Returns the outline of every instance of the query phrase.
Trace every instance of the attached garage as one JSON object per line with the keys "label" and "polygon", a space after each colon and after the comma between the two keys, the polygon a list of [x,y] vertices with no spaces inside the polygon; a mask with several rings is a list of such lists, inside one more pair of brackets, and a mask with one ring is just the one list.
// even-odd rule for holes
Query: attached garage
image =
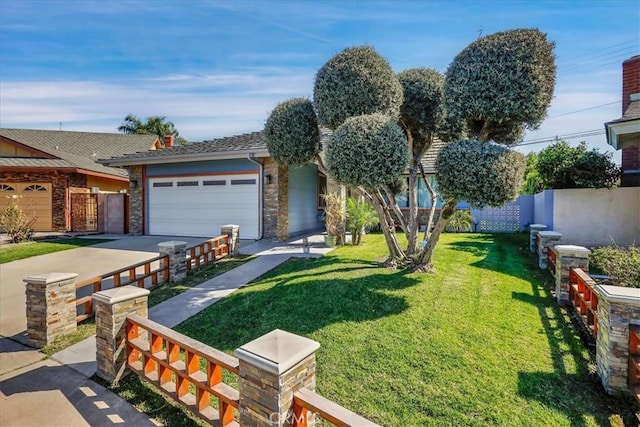
{"label": "attached garage", "polygon": [[0,184],[0,209],[4,209],[10,204],[12,199],[15,199],[26,215],[30,218],[36,219],[33,227],[34,231],[50,231],[52,228],[52,183],[46,183],[6,182]]}
{"label": "attached garage", "polygon": [[218,235],[223,224],[236,224],[240,226],[242,238],[255,239],[260,238],[259,225],[259,177],[257,173],[218,174],[205,176],[184,176],[153,178],[148,178],[148,233],[152,235],[171,235],[201,237],[206,237]]}

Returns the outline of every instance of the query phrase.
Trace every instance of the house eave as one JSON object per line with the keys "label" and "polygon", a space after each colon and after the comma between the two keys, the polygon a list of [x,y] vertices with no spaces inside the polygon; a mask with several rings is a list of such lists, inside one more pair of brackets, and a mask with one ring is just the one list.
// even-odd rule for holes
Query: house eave
{"label": "house eave", "polygon": [[138,165],[163,164],[170,163],[193,161],[224,160],[252,157],[269,157],[269,152],[265,149],[256,149],[252,150],[243,150],[209,153],[197,153],[169,155],[160,157],[140,158],[133,158],[101,159],[97,161],[105,166],[118,167]]}
{"label": "house eave", "polygon": [[614,121],[606,123],[605,124],[607,143],[617,150],[619,150],[634,145],[640,144],[640,119],[630,119],[632,120],[620,121]]}

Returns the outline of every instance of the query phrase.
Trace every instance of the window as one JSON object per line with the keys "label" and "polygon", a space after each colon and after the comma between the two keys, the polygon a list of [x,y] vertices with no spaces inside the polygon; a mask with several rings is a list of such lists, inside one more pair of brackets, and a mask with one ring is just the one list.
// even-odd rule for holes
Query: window
{"label": "window", "polygon": [[318,171],[317,180],[317,210],[321,210],[325,208],[326,204],[325,200],[323,196],[327,191],[327,180],[326,175]]}
{"label": "window", "polygon": [[198,181],[179,181],[178,183],[177,181],[177,186],[180,187],[197,186],[199,185]]}
{"label": "window", "polygon": [[36,191],[40,192],[41,191],[46,192],[47,190],[46,188],[40,185],[34,184],[35,185],[30,185],[25,188],[24,191]]}
{"label": "window", "polygon": [[231,183],[231,185],[255,185],[256,183],[256,179],[239,179],[233,180],[232,178]]}
{"label": "window", "polygon": [[226,180],[207,180],[203,181],[203,186],[222,186],[226,185]]}
{"label": "window", "polygon": [[14,187],[5,184],[1,184],[0,187],[0,191],[15,191]]}
{"label": "window", "polygon": [[154,184],[153,182],[153,187],[157,188],[160,187],[173,187],[173,182],[155,182]]}

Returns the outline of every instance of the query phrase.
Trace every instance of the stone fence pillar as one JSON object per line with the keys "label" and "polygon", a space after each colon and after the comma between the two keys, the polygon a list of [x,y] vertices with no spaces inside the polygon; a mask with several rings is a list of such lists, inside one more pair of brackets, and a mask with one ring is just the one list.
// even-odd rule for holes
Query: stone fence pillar
{"label": "stone fence pillar", "polygon": [[537,249],[536,242],[536,238],[539,232],[547,229],[547,226],[543,224],[531,224],[530,226],[529,224],[530,234],[530,249],[531,253],[536,253]]}
{"label": "stone fence pillar", "polygon": [[598,374],[604,387],[609,394],[614,394],[618,392],[629,392],[629,361],[630,355],[629,348],[630,324],[640,325],[640,289],[613,286],[597,285],[596,289],[599,298],[598,307],[598,332],[596,340],[596,358]]}
{"label": "stone fence pillar", "polygon": [[556,243],[561,240],[562,234],[554,231],[538,231],[538,244],[539,268],[542,269],[546,269],[547,267],[548,254],[547,251],[548,246]]}
{"label": "stone fence pillar", "polygon": [[229,254],[231,257],[235,257],[239,255],[240,248],[239,225],[228,224],[221,227],[221,235],[226,234],[229,238]]}
{"label": "stone fence pillar", "polygon": [[585,273],[589,274],[589,254],[592,252],[588,249],[580,246],[570,245],[556,245],[554,248],[557,254],[555,269],[555,290],[558,303],[569,302],[569,292],[570,284],[569,277],[571,268],[581,268]]}
{"label": "stone fence pillar", "polygon": [[96,347],[97,375],[112,384],[127,374],[126,365],[127,359],[125,346],[126,336],[126,317],[132,313],[148,318],[148,300],[149,290],[136,287],[129,285],[98,292],[93,294],[96,328]]}
{"label": "stone fence pillar", "polygon": [[[235,354],[239,360],[239,424],[249,426],[291,426],[293,419],[293,394],[303,386],[315,392],[315,353],[320,346],[318,342],[288,332],[277,329],[236,349]],[[308,425],[313,425],[313,415],[309,412]]]}
{"label": "stone fence pillar", "polygon": [[181,241],[169,241],[165,242],[158,243],[159,252],[161,256],[169,255],[169,280],[175,282],[184,279],[187,273],[186,260],[186,248],[187,242]]}
{"label": "stone fence pillar", "polygon": [[49,273],[27,277],[23,280],[26,284],[25,288],[26,298],[26,311],[28,342],[30,346],[41,348],[51,343],[56,337],[76,331],[77,326],[76,317],[76,293],[75,280],[78,274],[74,273]]}

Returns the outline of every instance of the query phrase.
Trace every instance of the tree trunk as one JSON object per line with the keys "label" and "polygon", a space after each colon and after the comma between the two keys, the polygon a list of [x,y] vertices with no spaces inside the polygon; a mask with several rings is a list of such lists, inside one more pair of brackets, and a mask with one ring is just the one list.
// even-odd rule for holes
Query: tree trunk
{"label": "tree trunk", "polygon": [[437,194],[427,179],[426,174],[422,165],[420,165],[420,171],[426,187],[430,195],[431,199],[431,206],[429,212],[428,218],[423,240],[429,240],[431,234],[431,230],[436,209],[437,203]]}
{"label": "tree trunk", "polygon": [[389,258],[386,263],[389,265],[394,265],[399,260],[406,261],[406,256],[400,247],[395,234],[395,224],[390,214],[388,206],[386,206],[384,199],[378,191],[374,191],[370,198],[373,207],[378,214],[380,221],[380,225],[386,241],[389,251]]}
{"label": "tree trunk", "polygon": [[445,228],[448,220],[455,212],[457,204],[457,199],[448,199],[442,208],[440,215],[432,233],[421,253],[414,270],[421,271],[433,271],[432,258],[435,247],[439,240],[441,234]]}

